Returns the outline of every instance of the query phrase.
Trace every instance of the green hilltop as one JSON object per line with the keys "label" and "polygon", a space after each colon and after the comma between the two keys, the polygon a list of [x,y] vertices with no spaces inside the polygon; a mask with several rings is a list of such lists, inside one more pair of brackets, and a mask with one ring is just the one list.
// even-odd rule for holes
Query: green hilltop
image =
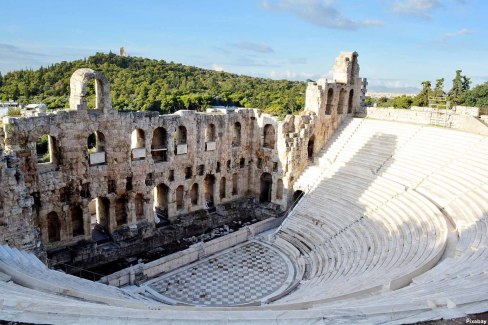
{"label": "green hilltop", "polygon": [[[42,67],[36,70],[22,70],[9,72],[0,77],[0,99],[5,100],[12,99],[24,104],[43,101],[50,109],[69,107],[69,81],[72,73],[78,68],[87,67],[101,72],[110,80],[113,106],[120,110],[158,111],[162,113],[171,113],[181,109],[202,110],[213,105],[235,106],[259,108],[265,112],[276,115],[292,114],[303,110],[304,105],[306,82],[265,79],[205,69],[169,62],[138,57],[126,57],[113,54],[98,53],[85,59],[68,62],[64,61],[47,67]],[[93,108],[95,99],[94,87],[88,87],[88,102]]]}

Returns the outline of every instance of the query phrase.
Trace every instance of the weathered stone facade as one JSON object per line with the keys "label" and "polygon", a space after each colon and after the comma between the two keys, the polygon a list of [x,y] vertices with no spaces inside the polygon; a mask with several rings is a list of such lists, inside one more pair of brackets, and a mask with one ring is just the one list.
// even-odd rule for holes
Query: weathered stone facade
{"label": "weathered stone facade", "polygon": [[[155,228],[155,210],[171,222],[179,216],[205,208],[205,202],[210,200],[217,205],[245,197],[254,197],[266,202],[272,202],[286,209],[294,193],[294,183],[315,153],[319,151],[344,117],[353,113],[359,106],[365,83],[359,76],[357,53],[341,53],[336,61],[333,82],[324,79],[308,85],[306,95],[306,109],[298,115],[288,116],[283,121],[254,109],[240,109],[225,113],[214,111],[204,113],[181,111],[168,115],[159,115],[154,112],[119,112],[111,106],[109,81],[101,74],[90,69],[77,69],[71,80],[70,110],[59,110],[54,114],[40,114],[34,117],[4,118],[3,144],[8,157],[0,152],[0,199],[1,241],[31,250],[42,243],[48,250],[73,244],[81,240],[90,240],[93,223],[102,224],[111,234],[121,227],[144,225]],[[39,163],[36,141],[44,135],[48,135],[49,151],[48,162]],[[94,78],[97,97],[95,109],[87,109],[85,96],[87,82]]]}

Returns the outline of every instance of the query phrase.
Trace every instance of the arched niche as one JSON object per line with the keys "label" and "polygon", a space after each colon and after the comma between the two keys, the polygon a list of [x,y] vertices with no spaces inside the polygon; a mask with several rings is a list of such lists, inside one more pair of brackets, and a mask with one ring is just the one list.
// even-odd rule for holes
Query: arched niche
{"label": "arched niche", "polygon": [[47,216],[47,226],[48,240],[49,242],[53,242],[60,241],[61,237],[61,223],[57,213],[53,211],[54,212],[50,212]]}
{"label": "arched niche", "polygon": [[236,147],[241,145],[241,126],[240,122],[235,122],[234,124],[233,131],[232,146]]}
{"label": "arched niche", "polygon": [[345,89],[342,88],[340,91],[339,97],[339,101],[337,109],[337,114],[345,114],[347,111],[345,106],[346,96],[347,93]]}
{"label": "arched niche", "polygon": [[152,157],[155,162],[163,162],[167,161],[167,133],[166,129],[162,127],[159,127],[154,130],[153,135],[151,146],[151,151]]}
{"label": "arched niche", "polygon": [[263,147],[273,149],[275,148],[276,136],[274,127],[270,124],[266,124],[264,127],[263,132]]}
{"label": "arched niche", "polygon": [[348,105],[348,109],[347,113],[349,114],[353,113],[353,105],[354,91],[352,88],[349,93]]}
{"label": "arched niche", "polygon": [[326,108],[325,114],[327,115],[331,115],[332,113],[332,109],[334,94],[334,92],[332,88],[329,88],[328,93],[327,91]]}
{"label": "arched niche", "polygon": [[260,202],[271,202],[272,184],[272,175],[268,173],[263,173],[260,178],[261,183],[260,198]]}

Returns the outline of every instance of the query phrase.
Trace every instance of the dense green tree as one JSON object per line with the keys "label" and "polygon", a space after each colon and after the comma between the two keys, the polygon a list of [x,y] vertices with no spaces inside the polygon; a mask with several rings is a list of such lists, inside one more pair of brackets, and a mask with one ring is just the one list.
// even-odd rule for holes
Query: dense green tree
{"label": "dense green tree", "polygon": [[434,90],[433,90],[435,98],[436,97],[441,97],[445,96],[444,87],[444,78],[441,78],[436,80],[436,84]]}
{"label": "dense green tree", "polygon": [[[37,70],[24,70],[9,72],[2,79],[3,83],[0,87],[0,98],[11,98],[26,103],[36,101],[43,101],[51,108],[61,108],[69,105],[69,78],[77,68],[88,67],[103,73],[111,83],[112,104],[118,109],[156,110],[162,113],[172,113],[179,109],[189,109],[202,111],[212,105],[230,105],[259,108],[265,112],[282,115],[303,110],[306,83],[258,78],[198,68],[161,60],[154,60],[135,57],[122,57],[111,53],[107,54],[97,53],[96,55],[80,60],[69,62],[64,61],[48,67],[42,67]],[[92,84],[88,89],[88,103],[94,103],[94,88]]]}
{"label": "dense green tree", "polygon": [[456,105],[462,103],[464,100],[465,95],[468,90],[469,90],[471,81],[470,80],[470,79],[465,76],[461,75],[462,70],[456,70],[456,74],[454,79],[453,80],[453,84],[451,89],[448,93],[448,98],[451,102],[451,104]]}
{"label": "dense green tree", "polygon": [[464,104],[468,106],[473,106],[485,108],[488,108],[488,82],[484,82],[486,83],[479,85],[468,91],[466,93],[464,97]]}
{"label": "dense green tree", "polygon": [[423,107],[428,106],[429,102],[429,97],[432,96],[433,90],[432,92],[431,86],[431,82],[429,81],[426,81],[422,82],[422,89],[418,95],[414,97],[412,105],[415,106],[419,106]]}

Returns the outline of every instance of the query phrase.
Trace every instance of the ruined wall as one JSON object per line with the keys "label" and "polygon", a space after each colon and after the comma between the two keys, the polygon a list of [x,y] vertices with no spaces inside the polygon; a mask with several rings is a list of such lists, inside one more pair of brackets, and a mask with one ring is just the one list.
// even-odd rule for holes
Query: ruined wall
{"label": "ruined wall", "polygon": [[17,157],[10,155],[4,155],[2,147],[0,145],[0,242],[8,245],[39,253],[41,250],[41,245],[39,228],[35,227],[36,221],[32,212],[33,198],[29,195],[29,191],[25,185],[23,176],[19,168],[20,161]]}
{"label": "ruined wall", "polygon": [[[70,110],[58,111],[54,114],[41,113],[34,117],[4,117],[4,142],[6,152],[18,158],[17,167],[32,198],[23,217],[32,239],[37,228],[41,230],[42,243],[49,249],[66,246],[81,240],[90,240],[94,223],[102,224],[111,234],[122,226],[142,224],[155,226],[155,206],[160,216],[167,216],[170,222],[184,214],[202,209],[209,196],[217,204],[251,196],[287,207],[293,194],[293,184],[308,163],[322,147],[344,117],[353,113],[360,104],[361,91],[364,83],[358,76],[357,52],[343,53],[337,60],[334,74],[341,74],[336,83],[323,79],[308,85],[306,95],[306,109],[298,115],[288,116],[282,121],[253,109],[239,109],[234,112],[223,113],[219,112],[199,113],[192,111],[182,111],[167,115],[159,115],[155,112],[119,112],[111,107],[109,83],[101,74],[90,69],[77,69],[71,80]],[[95,109],[88,109],[86,103],[86,86],[89,79],[95,79],[97,99]],[[49,135],[49,153],[43,162],[38,161],[36,141],[43,135]],[[12,214],[20,205],[19,200],[7,198],[11,205],[4,205],[3,214]],[[2,177],[1,182],[13,182],[8,178]],[[20,184],[15,190],[22,192]],[[22,236],[16,233],[11,236]]]}

